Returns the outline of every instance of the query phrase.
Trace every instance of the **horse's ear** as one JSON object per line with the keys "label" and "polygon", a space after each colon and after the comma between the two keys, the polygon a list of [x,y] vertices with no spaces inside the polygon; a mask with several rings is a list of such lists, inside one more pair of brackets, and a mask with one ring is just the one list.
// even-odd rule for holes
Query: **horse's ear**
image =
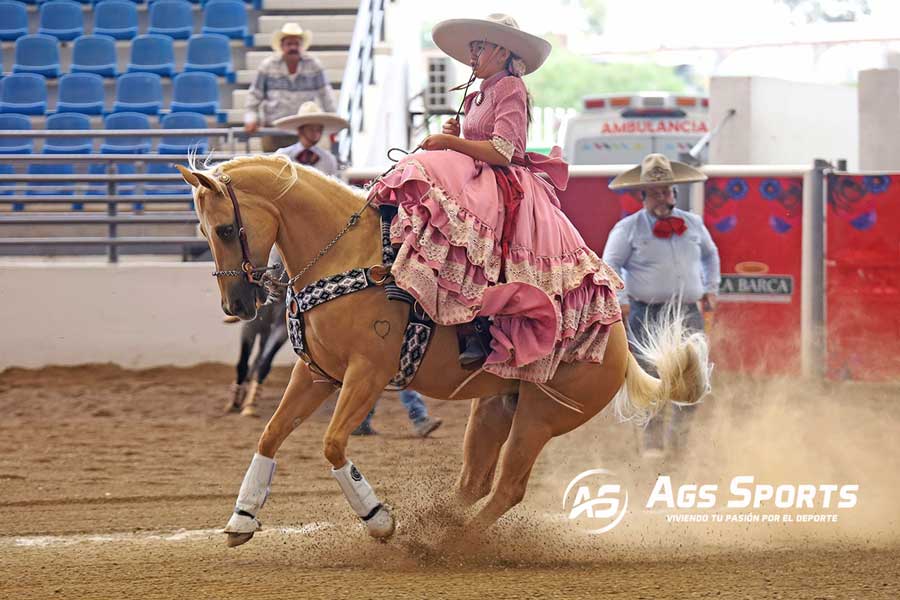
{"label": "horse's ear", "polygon": [[198,171],[192,171],[181,165],[175,165],[180,172],[187,183],[193,187],[197,187],[202,186],[214,191],[217,189],[214,183],[205,175]]}

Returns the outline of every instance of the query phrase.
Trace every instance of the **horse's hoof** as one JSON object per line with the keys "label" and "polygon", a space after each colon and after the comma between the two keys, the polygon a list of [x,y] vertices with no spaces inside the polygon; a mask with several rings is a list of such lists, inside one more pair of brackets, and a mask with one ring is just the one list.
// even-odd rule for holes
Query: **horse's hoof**
{"label": "horse's hoof", "polygon": [[240,411],[241,416],[248,417],[258,417],[259,414],[255,406],[246,406]]}
{"label": "horse's hoof", "polygon": [[248,533],[227,533],[226,543],[228,547],[236,547],[243,544],[247,542],[254,536],[254,532],[250,532]]}
{"label": "horse's hoof", "polygon": [[365,522],[370,536],[383,541],[388,539],[395,532],[395,522],[390,510],[387,506],[382,506],[375,515]]}

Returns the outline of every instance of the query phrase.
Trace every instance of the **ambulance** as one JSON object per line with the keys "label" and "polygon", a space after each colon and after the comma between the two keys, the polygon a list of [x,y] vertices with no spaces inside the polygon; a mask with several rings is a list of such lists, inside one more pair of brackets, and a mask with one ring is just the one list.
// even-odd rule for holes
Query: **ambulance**
{"label": "ambulance", "polygon": [[[709,97],[659,92],[642,92],[633,94],[610,94],[586,97],[583,101],[583,110],[563,123],[559,136],[565,159],[571,165],[638,164],[645,155],[655,152],[677,160],[680,154],[688,152],[710,129],[708,117]],[[705,149],[699,158],[704,163],[706,158]]]}

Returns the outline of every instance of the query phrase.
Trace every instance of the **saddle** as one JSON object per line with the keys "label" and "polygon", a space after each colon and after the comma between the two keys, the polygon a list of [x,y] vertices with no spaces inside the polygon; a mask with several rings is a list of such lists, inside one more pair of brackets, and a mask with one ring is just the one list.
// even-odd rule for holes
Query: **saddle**
{"label": "saddle", "polygon": [[[431,341],[435,324],[411,295],[393,282],[387,270],[393,262],[397,254],[390,241],[390,225],[397,208],[381,206],[381,219],[382,266],[354,269],[313,282],[296,293],[291,286],[287,292],[287,315],[289,338],[295,352],[311,370],[336,386],[342,385],[341,381],[331,376],[318,366],[310,355],[306,341],[304,314],[316,306],[351,293],[377,286],[382,286],[389,300],[404,302],[409,305],[409,317],[400,356],[398,371],[386,389],[397,391],[408,387],[416,375]],[[489,320],[480,316],[475,322],[456,327],[461,352],[464,346],[466,338],[476,332],[486,357],[490,343]],[[480,364],[468,364],[466,368],[477,368]]]}

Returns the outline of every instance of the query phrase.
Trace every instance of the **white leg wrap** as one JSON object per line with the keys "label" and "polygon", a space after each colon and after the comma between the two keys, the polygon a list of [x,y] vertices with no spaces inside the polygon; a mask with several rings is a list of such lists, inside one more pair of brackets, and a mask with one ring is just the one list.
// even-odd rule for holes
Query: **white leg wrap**
{"label": "white leg wrap", "polygon": [[260,523],[257,517],[269,494],[271,482],[274,475],[276,461],[256,453],[246,473],[240,489],[234,512],[225,528],[225,533],[251,533],[257,531],[260,527]]}
{"label": "white leg wrap", "polygon": [[382,505],[371,486],[349,459],[341,469],[332,469],[332,474],[338,483],[353,510],[366,524],[370,534],[375,537],[386,537],[393,533],[394,527],[393,518],[387,508]]}

